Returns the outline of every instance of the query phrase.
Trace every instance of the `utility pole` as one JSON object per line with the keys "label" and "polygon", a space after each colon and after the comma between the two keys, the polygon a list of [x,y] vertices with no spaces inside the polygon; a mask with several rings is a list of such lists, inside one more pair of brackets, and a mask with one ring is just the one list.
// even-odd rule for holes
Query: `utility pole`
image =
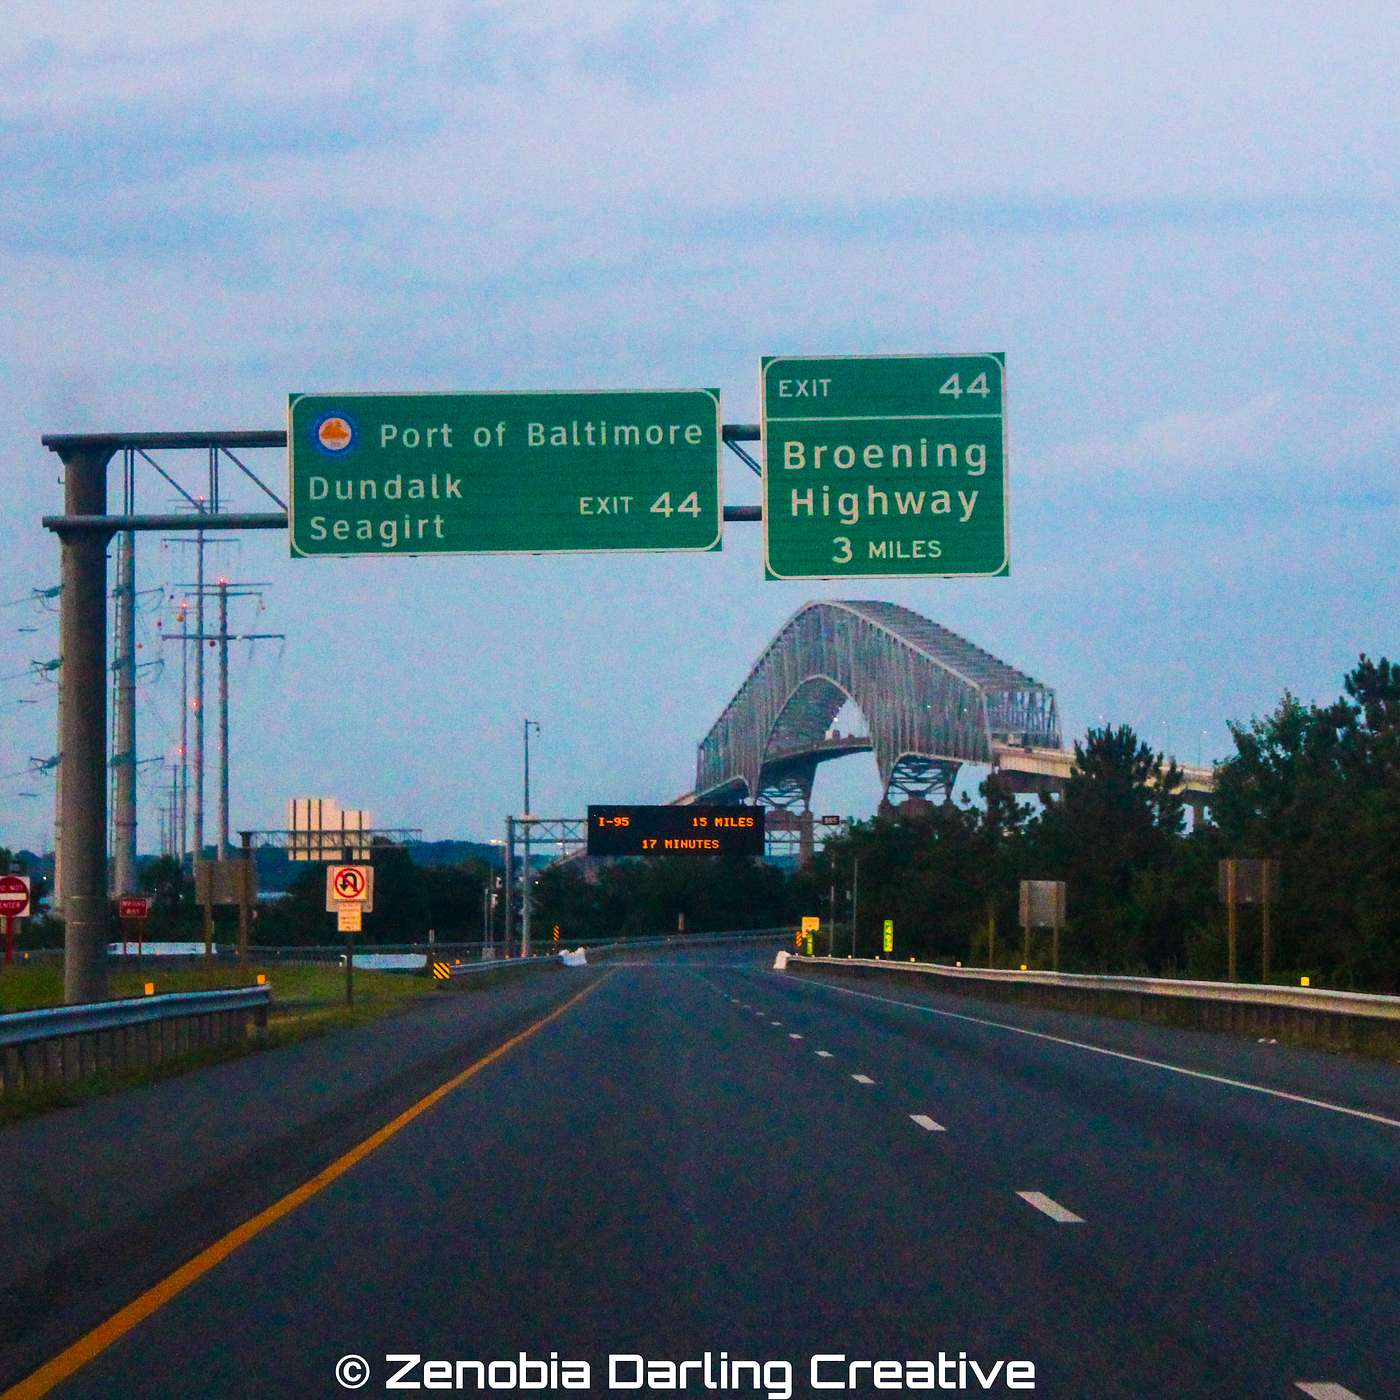
{"label": "utility pole", "polygon": [[194,707],[195,724],[193,776],[194,796],[193,825],[193,859],[197,862],[203,858],[204,792],[204,659],[203,653],[205,626],[204,605],[205,549],[206,538],[204,529],[196,531],[197,578],[195,631],[199,639],[195,647],[194,688]]}
{"label": "utility pole", "polygon": [[[230,633],[228,626],[228,600],[232,597],[261,597],[260,589],[269,585],[260,583],[234,584],[222,577],[210,589],[196,582],[196,619],[203,615],[202,601],[206,590],[218,597],[218,631],[206,632],[197,622],[196,631],[166,634],[168,639],[194,643],[198,659],[197,674],[202,670],[203,650],[206,644],[217,643],[219,650],[218,684],[219,710],[218,724],[219,746],[218,819],[219,832],[216,859],[227,859],[231,850],[229,812],[230,769],[228,643],[233,640],[285,640],[285,633]],[[196,773],[195,860],[202,859],[202,760],[198,754],[203,741],[203,716],[201,702],[196,698]]]}
{"label": "utility pole", "polygon": [[53,884],[50,899],[50,907],[54,917],[62,917],[63,819],[64,765],[62,751],[64,729],[64,695],[63,668],[61,664],[57,671],[56,721],[59,744],[58,760],[54,770],[55,778],[54,836],[53,841],[54,863]]}
{"label": "utility pole", "polygon": [[116,701],[114,752],[112,757],[114,850],[112,893],[118,895],[133,893],[137,887],[136,719],[135,710],[136,664],[135,647],[135,532],[126,530],[118,536],[115,645]]}
{"label": "utility pole", "polygon": [[[195,861],[203,857],[204,797],[204,642],[195,643],[193,674],[193,698],[189,695],[188,654],[182,654],[182,758],[184,766],[182,808],[182,851],[190,850]],[[205,634],[205,552],[207,546],[232,542],[230,538],[209,536],[203,528],[196,528],[193,540],[178,536],[166,538],[163,542],[195,547],[196,553],[195,635]],[[195,501],[195,508],[201,515],[211,508],[208,501]],[[189,741],[189,713],[194,715],[193,747]],[[192,840],[187,829],[191,815],[193,819]],[[181,615],[189,610],[186,599],[181,606]],[[190,789],[193,785],[193,810],[190,809]],[[213,488],[214,474],[211,466],[211,496]]]}
{"label": "utility pole", "polygon": [[218,581],[219,597],[219,696],[220,708],[219,731],[220,774],[219,795],[219,844],[217,858],[222,861],[227,858],[229,850],[229,764],[228,683],[228,586],[226,578]]}
{"label": "utility pole", "polygon": [[529,760],[529,739],[531,726],[539,734],[540,723],[527,718],[523,722],[524,748],[524,857],[522,873],[522,912],[521,957],[530,957],[531,887],[531,869],[530,850],[531,826],[533,819],[530,803]]}

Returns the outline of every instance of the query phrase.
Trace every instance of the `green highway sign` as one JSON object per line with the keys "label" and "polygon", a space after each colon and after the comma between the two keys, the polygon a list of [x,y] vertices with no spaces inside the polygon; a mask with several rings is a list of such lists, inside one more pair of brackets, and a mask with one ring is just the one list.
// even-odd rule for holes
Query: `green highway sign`
{"label": "green highway sign", "polygon": [[289,402],[290,543],[292,556],[408,555],[439,553],[518,553],[719,549],[721,542],[721,425],[718,389],[678,390],[291,395]]}
{"label": "green highway sign", "polygon": [[845,357],[764,357],[761,370],[766,576],[777,580],[873,576],[989,576],[1009,573],[1004,354],[989,353],[933,356]]}

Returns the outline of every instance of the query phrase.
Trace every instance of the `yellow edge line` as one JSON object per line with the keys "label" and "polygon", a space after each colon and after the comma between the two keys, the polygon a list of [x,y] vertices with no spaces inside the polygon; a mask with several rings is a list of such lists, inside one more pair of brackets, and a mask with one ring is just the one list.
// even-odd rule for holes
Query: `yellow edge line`
{"label": "yellow edge line", "polygon": [[0,1394],[0,1400],[39,1400],[203,1276],[232,1253],[325,1188],[458,1087],[569,1010],[610,976],[610,972],[437,1087],[304,1183],[203,1250],[17,1384]]}

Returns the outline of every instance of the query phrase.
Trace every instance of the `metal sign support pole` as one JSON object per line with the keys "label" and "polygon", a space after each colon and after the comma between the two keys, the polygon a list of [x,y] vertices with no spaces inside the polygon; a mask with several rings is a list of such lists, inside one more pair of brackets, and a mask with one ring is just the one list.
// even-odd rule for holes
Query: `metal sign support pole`
{"label": "metal sign support pole", "polygon": [[510,958],[514,929],[514,880],[515,824],[513,816],[506,816],[506,840],[504,854],[504,928],[502,954],[505,958]]}
{"label": "metal sign support pole", "polygon": [[851,938],[851,955],[853,959],[856,955],[857,939],[858,905],[858,883],[859,861],[858,857],[853,857],[853,864],[851,898],[852,921]]}
{"label": "metal sign support pole", "polygon": [[1272,862],[1265,860],[1261,864],[1261,982],[1269,983],[1271,970],[1271,910]]}
{"label": "metal sign support pole", "polygon": [[521,895],[522,906],[520,952],[521,957],[529,957],[531,950],[531,859],[530,855],[531,835],[531,822],[528,815],[521,819],[524,826]]}
{"label": "metal sign support pole", "polygon": [[1227,897],[1227,980],[1232,983],[1238,981],[1237,954],[1237,911],[1236,886],[1237,864],[1233,859],[1227,863],[1226,875]]}
{"label": "metal sign support pole", "polygon": [[[62,822],[65,935],[64,995],[69,1004],[103,999],[107,991],[106,956],[110,918],[107,890],[105,823],[107,766],[106,757],[107,587],[106,552],[110,530],[60,530],[61,556],[60,633],[63,693],[59,747],[63,772]],[[103,515],[106,511],[107,469],[114,447],[70,447],[60,453],[65,469],[65,511],[68,516]]]}
{"label": "metal sign support pole", "polygon": [[238,914],[238,957],[240,968],[248,965],[251,918],[251,903],[254,884],[253,857],[250,832],[241,832],[243,868],[240,872],[240,880]]}

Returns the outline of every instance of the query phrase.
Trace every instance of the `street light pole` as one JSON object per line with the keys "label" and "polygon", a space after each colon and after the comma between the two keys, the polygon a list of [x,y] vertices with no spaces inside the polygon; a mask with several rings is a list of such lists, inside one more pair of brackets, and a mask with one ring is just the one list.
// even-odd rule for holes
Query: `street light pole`
{"label": "street light pole", "polygon": [[523,722],[524,754],[524,811],[522,819],[524,824],[523,845],[521,957],[529,957],[531,952],[530,939],[531,907],[531,868],[530,845],[533,816],[530,805],[529,737],[532,725],[537,735],[540,731],[540,724],[526,717]]}

